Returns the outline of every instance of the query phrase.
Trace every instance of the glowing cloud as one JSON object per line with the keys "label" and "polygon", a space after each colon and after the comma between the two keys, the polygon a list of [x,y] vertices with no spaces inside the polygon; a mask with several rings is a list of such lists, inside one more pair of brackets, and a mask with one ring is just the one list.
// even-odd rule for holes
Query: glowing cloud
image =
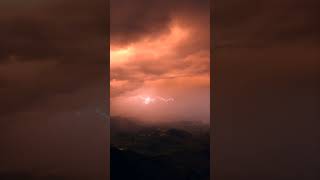
{"label": "glowing cloud", "polygon": [[138,96],[139,99],[142,100],[143,103],[147,105],[153,103],[160,102],[165,103],[169,103],[174,101],[174,98],[169,97],[169,98],[160,97],[160,96],[155,97],[145,96]]}
{"label": "glowing cloud", "polygon": [[146,34],[125,44],[112,41],[110,52],[111,60],[110,78],[111,96],[111,114],[115,116],[123,116],[134,117],[138,119],[158,121],[176,120],[187,119],[208,120],[210,75],[210,64],[209,39],[207,36],[209,28],[205,28],[198,24],[189,23],[185,20],[178,17],[173,17],[172,21],[164,27],[164,31]]}
{"label": "glowing cloud", "polygon": [[131,47],[127,47],[129,48],[119,49],[114,49],[112,48],[110,52],[110,57],[112,66],[115,63],[121,63],[126,62],[129,58],[130,56],[134,54],[134,49]]}

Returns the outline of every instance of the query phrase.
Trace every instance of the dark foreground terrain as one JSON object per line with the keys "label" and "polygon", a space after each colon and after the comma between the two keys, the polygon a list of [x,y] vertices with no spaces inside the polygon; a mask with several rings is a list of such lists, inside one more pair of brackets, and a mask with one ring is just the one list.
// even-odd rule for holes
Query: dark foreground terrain
{"label": "dark foreground terrain", "polygon": [[103,179],[100,177],[95,177],[97,178],[90,176],[91,177],[75,176],[56,175],[36,175],[33,173],[12,172],[11,172],[1,172],[0,175],[0,180],[92,180],[90,179],[94,180]]}
{"label": "dark foreground terrain", "polygon": [[139,180],[209,180],[210,172],[210,162],[209,158],[210,154],[209,137],[208,128],[202,126],[198,126],[187,122],[182,124],[178,124],[171,127],[165,125],[159,126],[147,126],[139,125],[128,119],[120,118],[113,118],[111,124],[111,180],[127,180],[125,179]]}

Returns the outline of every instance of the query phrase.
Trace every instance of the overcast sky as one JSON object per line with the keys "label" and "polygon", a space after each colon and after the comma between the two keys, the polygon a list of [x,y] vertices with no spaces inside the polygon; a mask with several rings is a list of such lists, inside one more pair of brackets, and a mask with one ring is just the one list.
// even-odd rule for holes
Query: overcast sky
{"label": "overcast sky", "polygon": [[107,38],[106,0],[80,0],[76,1],[68,0],[33,0],[29,1],[3,0],[0,3],[0,90],[1,97],[0,114],[0,173],[7,172],[23,172],[35,175],[44,175],[48,174],[71,177],[77,179],[81,176],[86,176],[90,179],[105,179],[107,131],[105,114],[107,110],[106,89],[107,68],[106,45]]}
{"label": "overcast sky", "polygon": [[320,161],[319,150],[319,121],[320,63],[319,59],[320,41],[319,0],[308,0],[304,1],[294,0],[215,0],[213,14],[214,50],[214,87],[213,91],[214,101],[213,107],[214,145],[215,175],[216,179],[234,180],[243,179],[319,179],[318,166]]}
{"label": "overcast sky", "polygon": [[[135,117],[149,121],[192,120],[196,121],[209,122],[209,118],[210,76],[210,8],[208,0],[193,0],[181,1],[175,0],[171,1],[143,0],[136,1],[127,6],[130,1],[124,0],[118,1],[111,1],[111,98],[111,115]],[[145,103],[145,98],[150,98],[150,102]]]}

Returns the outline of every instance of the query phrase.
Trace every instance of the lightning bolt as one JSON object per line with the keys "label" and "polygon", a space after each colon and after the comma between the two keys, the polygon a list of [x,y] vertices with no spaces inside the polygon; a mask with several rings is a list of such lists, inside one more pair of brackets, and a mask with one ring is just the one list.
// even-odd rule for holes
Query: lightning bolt
{"label": "lightning bolt", "polygon": [[140,96],[142,95],[138,96],[138,98],[142,100],[144,104],[149,104],[154,103],[158,101],[159,102],[163,102],[167,104],[174,101],[174,98],[170,97],[167,98],[159,96],[154,97],[146,96]]}

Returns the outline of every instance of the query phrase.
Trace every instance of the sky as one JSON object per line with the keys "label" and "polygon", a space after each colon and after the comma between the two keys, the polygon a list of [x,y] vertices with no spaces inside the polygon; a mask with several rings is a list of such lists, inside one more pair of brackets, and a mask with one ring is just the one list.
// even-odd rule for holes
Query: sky
{"label": "sky", "polygon": [[209,1],[204,0],[200,1],[190,0],[182,2],[175,0],[171,1],[143,0],[136,1],[129,6],[125,5],[130,2],[125,0],[115,1],[111,1],[111,47],[110,51],[111,65],[110,73],[111,79],[111,116],[120,116],[133,117],[148,122],[169,122],[174,120],[178,120],[204,122],[208,123],[210,115],[210,11]]}
{"label": "sky", "polygon": [[[319,0],[216,0],[213,4],[214,13],[212,22],[215,51],[213,55],[215,67],[210,69],[214,75],[214,107],[215,147],[216,177],[226,179],[271,179],[275,177],[282,179],[312,179],[312,174],[316,174],[320,160],[318,143],[319,139],[319,55],[320,47]],[[0,7],[0,136],[0,172],[32,172],[39,174],[50,172],[54,174],[92,173],[103,178],[105,171],[106,142],[105,119],[100,117],[100,113],[107,109],[105,84],[108,73],[105,67],[106,39],[106,0],[80,0],[76,3],[72,0],[35,0],[31,1],[11,0],[0,0]],[[173,0],[169,1],[141,0],[112,0],[111,42],[113,50],[117,50],[141,46],[144,38],[148,37],[154,46],[160,37],[170,37],[170,27],[179,27],[193,36],[180,46],[175,48],[176,55],[189,54],[200,55],[200,49],[206,49],[208,43],[199,39],[209,39],[205,32],[209,28],[200,28],[207,26],[208,1],[196,0]],[[191,87],[178,91],[176,81],[165,81],[173,86],[166,86],[158,82],[153,82],[145,89],[141,89],[141,79],[135,71],[164,76],[170,73],[162,69],[166,59],[161,59],[156,66],[120,65],[111,71],[124,76],[115,79],[134,82],[125,88],[112,90],[112,98],[127,97],[126,93],[142,90],[141,94],[156,89],[150,96],[174,97],[175,103],[194,97],[198,103],[200,87],[208,87],[207,79],[190,81]],[[176,68],[179,72],[201,79],[208,70],[199,67],[199,73],[188,67]],[[172,50],[160,55],[172,56]],[[175,64],[169,63],[170,67],[165,69],[175,69]],[[182,88],[190,84],[182,81]],[[182,63],[186,65],[195,65],[198,63]],[[138,107],[149,108],[140,103]],[[195,29],[203,32],[194,34]],[[183,98],[175,97],[180,94]]]}
{"label": "sky", "polygon": [[214,78],[213,102],[213,122],[214,134],[213,138],[214,152],[213,157],[215,164],[215,179],[235,180],[242,179],[280,179],[291,180],[306,179],[311,180],[319,178],[318,165],[320,161],[319,150],[319,121],[320,63],[319,58],[320,42],[319,1],[315,0],[300,1],[296,0],[215,0],[213,12],[214,60],[213,74]]}
{"label": "sky", "polygon": [[105,114],[108,108],[106,92],[108,71],[106,67],[107,61],[106,43],[107,39],[106,27],[108,23],[106,15],[106,0],[80,0],[76,1],[68,0],[32,0],[28,1],[12,0],[1,0],[0,5],[0,92],[0,176],[4,173],[27,173],[35,176],[52,175],[67,177],[71,179],[78,179],[89,176],[89,179],[106,179],[107,133]]}

